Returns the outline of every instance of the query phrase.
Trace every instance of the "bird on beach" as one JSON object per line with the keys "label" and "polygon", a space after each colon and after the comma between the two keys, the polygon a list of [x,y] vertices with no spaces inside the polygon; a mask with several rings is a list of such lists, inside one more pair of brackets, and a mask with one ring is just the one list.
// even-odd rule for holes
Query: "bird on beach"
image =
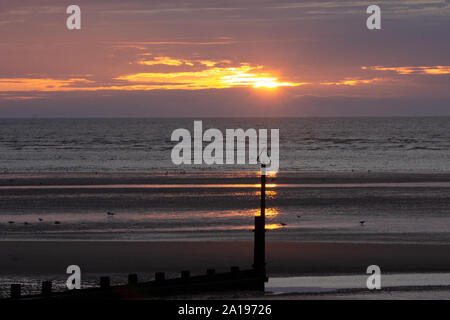
{"label": "bird on beach", "polygon": [[55,221],[54,224],[60,224],[60,221]]}
{"label": "bird on beach", "polygon": [[366,221],[362,220],[364,221],[361,221],[359,222],[362,227],[364,225]]}
{"label": "bird on beach", "polygon": [[301,215],[297,215],[297,218],[301,218]]}
{"label": "bird on beach", "polygon": [[26,225],[30,224],[26,221],[23,223]]}
{"label": "bird on beach", "polygon": [[283,226],[286,226],[288,224],[281,222],[283,223],[279,223]]}
{"label": "bird on beach", "polygon": [[112,216],[116,213],[114,213],[109,211],[108,210],[107,215]]}
{"label": "bird on beach", "polygon": [[38,219],[41,223],[43,220],[42,218],[38,218]]}
{"label": "bird on beach", "polygon": [[9,224],[14,224],[14,221],[8,221]]}

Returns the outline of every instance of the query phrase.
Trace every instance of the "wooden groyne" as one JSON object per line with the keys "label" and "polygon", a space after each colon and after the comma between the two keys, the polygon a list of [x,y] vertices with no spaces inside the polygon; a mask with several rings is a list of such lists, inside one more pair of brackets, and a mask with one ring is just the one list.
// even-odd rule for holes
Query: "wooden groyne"
{"label": "wooden groyne", "polygon": [[166,279],[164,272],[156,272],[153,281],[139,283],[137,274],[128,274],[128,283],[121,285],[111,285],[110,278],[106,276],[99,279],[99,286],[83,289],[73,289],[54,293],[51,280],[42,282],[41,293],[32,295],[22,295],[21,284],[11,284],[10,299],[19,300],[58,299],[126,299],[154,299],[160,297],[188,294],[228,291],[232,292],[241,291],[264,291],[264,285],[267,280],[265,254],[265,205],[266,183],[265,168],[263,164],[261,172],[261,195],[260,199],[261,213],[254,219],[254,261],[251,269],[242,270],[237,266],[232,266],[229,272],[216,273],[214,269],[207,269],[205,274],[192,276],[189,270],[182,270],[179,277]]}
{"label": "wooden groyne", "polygon": [[111,286],[109,277],[101,277],[99,280],[99,286],[85,289],[76,289],[58,292],[52,292],[52,281],[46,281],[42,282],[41,294],[21,296],[21,284],[11,284],[11,299],[31,300],[42,299],[108,299],[119,299],[123,300],[132,299],[147,299],[158,298],[166,296],[226,291],[264,291],[264,282],[267,281],[266,275],[260,273],[253,269],[245,270],[241,270],[237,267],[231,267],[230,272],[222,273],[215,273],[215,269],[208,269],[205,275],[201,275],[191,276],[189,271],[186,270],[181,272],[180,277],[169,279],[165,278],[164,273],[160,272],[156,273],[153,281],[139,283],[137,274],[132,274],[128,275],[128,284]]}

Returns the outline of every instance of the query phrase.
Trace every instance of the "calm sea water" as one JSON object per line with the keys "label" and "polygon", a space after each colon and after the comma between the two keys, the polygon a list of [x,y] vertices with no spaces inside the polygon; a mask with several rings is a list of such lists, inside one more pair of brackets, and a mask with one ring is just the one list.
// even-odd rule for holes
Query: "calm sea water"
{"label": "calm sea water", "polygon": [[[225,128],[280,128],[280,171],[345,171],[404,172],[450,172],[450,116],[440,118],[374,118],[242,119],[203,119],[203,128],[217,128],[225,132]],[[0,171],[7,172],[89,171],[155,171],[180,170],[170,161],[170,154],[175,142],[170,141],[172,131],[177,128],[185,128],[193,132],[193,119],[0,119]],[[225,170],[248,170],[252,167],[240,165],[216,166],[196,165],[188,167],[182,166],[184,170],[220,171]]]}

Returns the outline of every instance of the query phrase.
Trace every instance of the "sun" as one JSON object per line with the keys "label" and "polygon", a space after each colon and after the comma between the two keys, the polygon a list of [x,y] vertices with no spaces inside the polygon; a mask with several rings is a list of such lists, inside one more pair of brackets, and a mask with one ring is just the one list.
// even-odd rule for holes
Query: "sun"
{"label": "sun", "polygon": [[262,78],[258,79],[255,79],[255,81],[252,86],[254,88],[276,88],[280,86],[280,83],[278,83],[276,78]]}
{"label": "sun", "polygon": [[220,82],[226,87],[233,87],[240,86],[256,88],[269,89],[275,89],[279,87],[289,87],[301,85],[305,83],[281,82],[275,77],[267,73],[263,73],[255,72],[254,71],[262,68],[261,66],[253,68],[247,65],[244,65],[239,68],[229,68],[228,73],[220,78]]}
{"label": "sun", "polygon": [[254,88],[275,89],[279,87],[289,87],[301,85],[302,84],[297,83],[283,82],[279,82],[277,78],[265,77],[257,77],[259,78],[255,78],[252,84],[253,89]]}

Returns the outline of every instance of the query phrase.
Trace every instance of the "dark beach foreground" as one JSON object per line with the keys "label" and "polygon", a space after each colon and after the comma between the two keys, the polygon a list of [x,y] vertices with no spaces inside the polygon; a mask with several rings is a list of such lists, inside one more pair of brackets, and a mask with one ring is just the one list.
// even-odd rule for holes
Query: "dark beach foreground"
{"label": "dark beach foreground", "polygon": [[[447,299],[449,290],[448,279],[450,272],[450,245],[333,243],[268,242],[267,247],[267,266],[269,279],[265,294],[254,292],[177,296],[171,297],[177,299],[257,298],[294,299],[374,299],[378,297],[386,299]],[[155,272],[165,271],[167,278],[179,277],[181,270],[190,270],[192,275],[204,275],[207,268],[214,268],[218,273],[230,271],[230,266],[239,266],[242,270],[251,267],[253,243],[249,242],[195,242],[77,241],[0,241],[0,269],[2,273],[0,277],[0,297],[9,297],[9,286],[13,283],[22,283],[24,294],[35,294],[40,292],[41,281],[52,280],[55,291],[65,291],[66,271],[67,266],[74,264],[81,266],[82,288],[97,287],[100,276],[110,276],[113,284],[125,284],[128,274],[137,273],[140,281],[153,280]],[[374,264],[379,265],[383,275],[383,292],[369,294],[365,288],[367,267]]]}
{"label": "dark beach foreground", "polygon": [[[253,246],[252,242],[181,242],[91,241],[1,241],[0,246],[0,269],[3,274],[27,275],[64,274],[68,265],[75,264],[80,266],[84,273],[153,273],[159,271],[177,273],[182,270],[189,270],[193,273],[204,273],[207,267],[219,270],[228,270],[230,266],[250,267],[252,263]],[[378,244],[356,243],[327,243],[267,242],[267,267],[269,275],[275,276],[365,273],[367,267],[372,264],[378,264],[384,272],[440,272],[450,271],[450,245],[420,244]]]}

